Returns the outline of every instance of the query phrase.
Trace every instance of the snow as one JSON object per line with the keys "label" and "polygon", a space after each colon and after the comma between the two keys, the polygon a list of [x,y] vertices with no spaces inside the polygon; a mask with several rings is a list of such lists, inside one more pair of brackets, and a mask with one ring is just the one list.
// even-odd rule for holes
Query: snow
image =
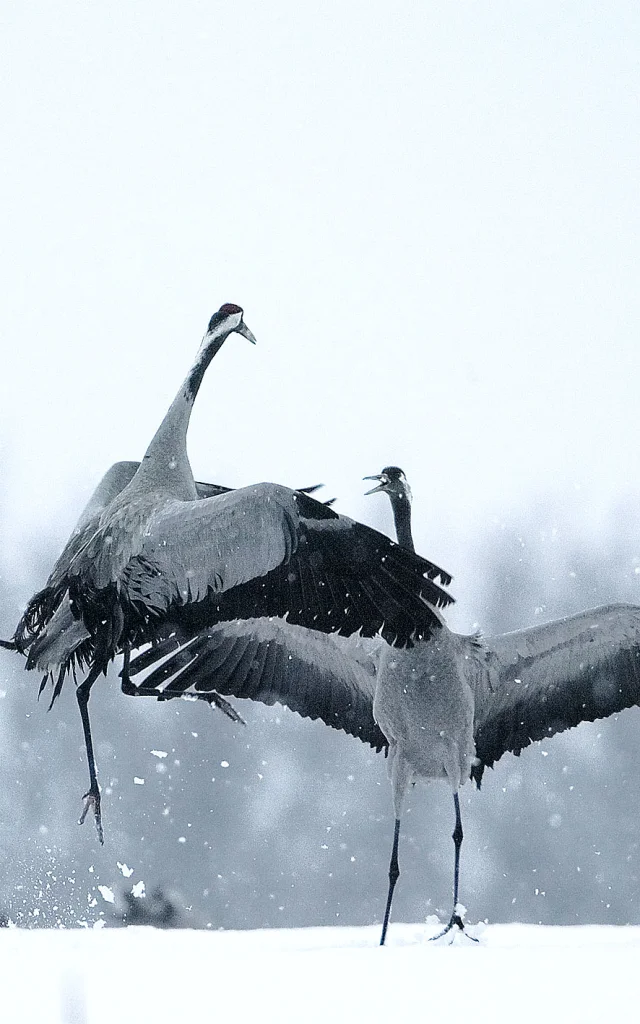
{"label": "snow", "polygon": [[3,1019],[15,1024],[94,1024],[222,1020],[226,1023],[297,1024],[446,1020],[454,1016],[480,1024],[562,1021],[566,1024],[590,1024],[628,1015],[636,1000],[635,972],[640,946],[640,927],[545,927],[516,924],[471,928],[480,941],[477,945],[458,935],[453,946],[427,942],[440,925],[391,925],[387,948],[378,948],[379,927],[314,928],[253,931],[163,931],[147,928],[59,931],[6,929],[0,932],[0,990],[3,994]]}

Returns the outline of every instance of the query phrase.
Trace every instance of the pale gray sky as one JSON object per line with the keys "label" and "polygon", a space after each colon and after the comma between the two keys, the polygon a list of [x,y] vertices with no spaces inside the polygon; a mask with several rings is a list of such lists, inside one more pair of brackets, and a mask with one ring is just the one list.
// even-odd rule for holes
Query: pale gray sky
{"label": "pale gray sky", "polygon": [[340,510],[374,520],[383,500],[362,498],[360,478],[393,461],[405,468],[414,489],[418,545],[457,574],[456,594],[465,592],[460,555],[487,522],[550,490],[580,518],[638,487],[639,158],[640,8],[635,2],[436,3],[330,2],[312,6],[291,2],[165,2],[154,0],[10,4],[0,6],[2,118],[2,386],[0,426],[7,444],[4,466],[17,560],[43,526],[66,534],[87,491],[113,460],[140,457],[191,361],[211,313],[225,300],[241,304],[259,347],[233,336],[209,370],[194,414],[189,444],[195,474],[234,485],[269,479],[295,485],[324,480],[341,499]]}

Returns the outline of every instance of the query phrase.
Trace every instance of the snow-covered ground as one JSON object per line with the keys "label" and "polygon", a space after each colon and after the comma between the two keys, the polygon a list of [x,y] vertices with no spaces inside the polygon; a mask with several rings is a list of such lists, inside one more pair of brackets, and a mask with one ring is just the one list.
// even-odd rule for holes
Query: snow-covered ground
{"label": "snow-covered ground", "polygon": [[477,945],[459,936],[452,946],[438,946],[427,941],[436,926],[395,924],[391,927],[388,948],[378,948],[379,928],[335,928],[233,932],[162,931],[146,928],[83,931],[3,930],[0,934],[0,995],[2,1021],[8,1024],[156,1024],[209,1021],[292,1024],[445,1021],[456,1019],[481,1024],[561,1021],[568,1024],[636,1019],[638,1002],[636,971],[640,955],[640,927],[542,927],[518,924],[471,928],[480,940]]}

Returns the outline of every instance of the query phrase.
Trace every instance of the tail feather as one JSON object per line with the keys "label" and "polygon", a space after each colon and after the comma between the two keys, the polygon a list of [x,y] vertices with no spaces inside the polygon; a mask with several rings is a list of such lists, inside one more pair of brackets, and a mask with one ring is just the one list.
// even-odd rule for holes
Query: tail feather
{"label": "tail feather", "polygon": [[26,654],[54,615],[61,602],[63,595],[50,587],[46,587],[31,598],[16,628],[13,639],[16,649],[21,653]]}

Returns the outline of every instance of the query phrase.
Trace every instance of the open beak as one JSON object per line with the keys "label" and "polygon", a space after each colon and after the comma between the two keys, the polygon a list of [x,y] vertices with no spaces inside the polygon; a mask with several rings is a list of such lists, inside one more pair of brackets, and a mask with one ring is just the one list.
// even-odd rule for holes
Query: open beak
{"label": "open beak", "polygon": [[244,322],[241,322],[234,332],[241,335],[253,344],[255,345],[257,343],[255,338],[253,334]]}
{"label": "open beak", "polygon": [[[379,486],[373,488],[365,492],[365,496],[384,490],[384,483],[380,482]],[[382,481],[382,476],[378,474],[379,475],[367,476],[363,477],[363,480],[373,480]]]}

